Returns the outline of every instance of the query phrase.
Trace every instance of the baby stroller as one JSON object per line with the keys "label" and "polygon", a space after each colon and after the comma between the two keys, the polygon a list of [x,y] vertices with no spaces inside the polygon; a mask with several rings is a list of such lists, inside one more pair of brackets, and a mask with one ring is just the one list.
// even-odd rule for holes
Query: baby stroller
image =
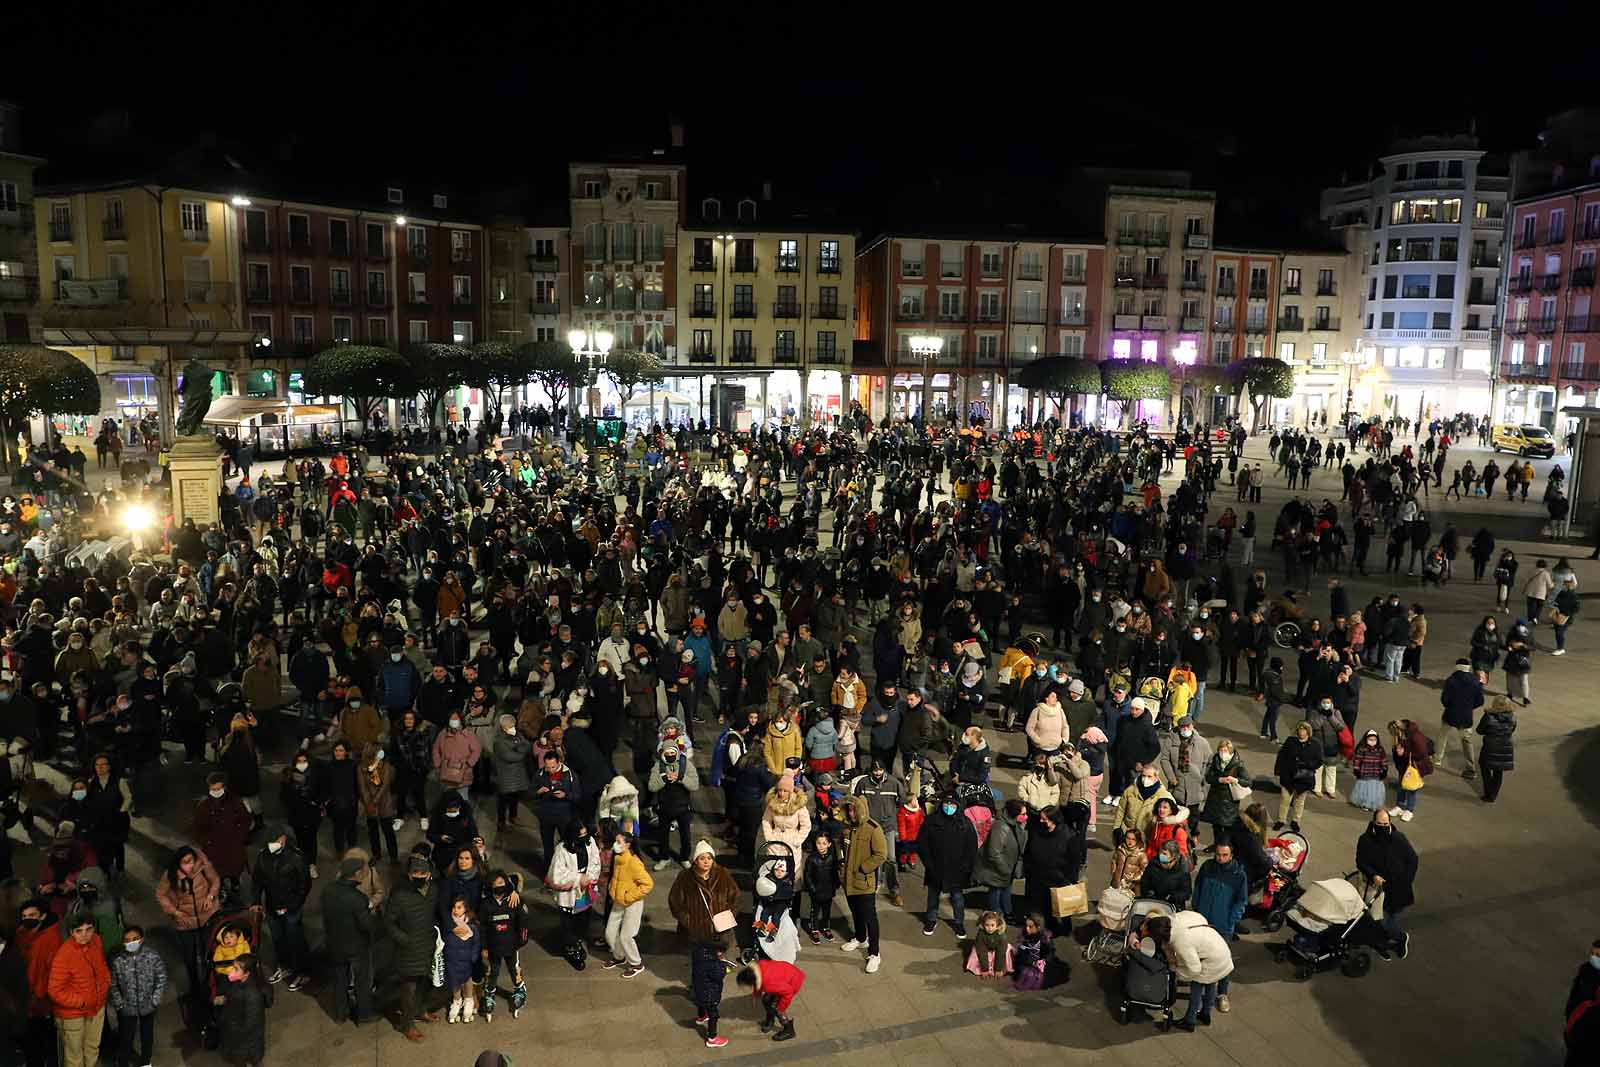
{"label": "baby stroller", "polygon": [[1259,897],[1252,893],[1251,905],[1262,915],[1263,930],[1270,933],[1278,931],[1283,927],[1288,909],[1296,903],[1305,891],[1298,878],[1309,854],[1309,843],[1302,835],[1291,831],[1284,831],[1269,839],[1268,846],[1275,860],[1259,890]]}
{"label": "baby stroller", "polygon": [[1292,958],[1295,962],[1295,978],[1306,981],[1315,973],[1337,967],[1348,977],[1359,978],[1371,970],[1372,952],[1352,945],[1353,935],[1366,913],[1370,902],[1347,878],[1319,880],[1310,885],[1286,914],[1288,924],[1294,932],[1290,940],[1272,949],[1276,963]]}
{"label": "baby stroller", "polygon": [[782,841],[767,841],[756,859],[755,906],[752,927],[754,934],[753,943],[742,955],[743,962],[751,962],[763,954],[773,959],[772,952],[779,941],[798,943],[798,933],[793,920],[796,878],[795,856],[791,847]]}
{"label": "baby stroller", "polygon": [[197,973],[205,975],[205,980],[194,990],[186,1012],[189,1030],[199,1030],[204,1048],[215,1050],[220,1046],[218,1008],[225,998],[227,976],[218,970],[215,962],[217,950],[230,932],[236,933],[244,943],[244,951],[259,957],[262,941],[259,915],[246,908],[217,914],[207,926],[204,937],[197,941],[197,952],[203,957],[195,961]]}
{"label": "baby stroller", "polygon": [[1108,886],[1102,893],[1097,902],[1098,919],[1101,932],[1095,935],[1083,949],[1082,956],[1086,962],[1111,966],[1120,965],[1127,948],[1127,937],[1129,922],[1135,902],[1131,895],[1116,886]]}
{"label": "baby stroller", "polygon": [[[1170,1028],[1173,1018],[1172,1008],[1176,995],[1176,974],[1152,939],[1144,938],[1137,947],[1128,946],[1123,953],[1123,993],[1118,1012],[1119,1022],[1126,1024],[1129,1020],[1129,1008],[1138,1007],[1162,1013],[1164,1028]],[[1136,930],[1146,918],[1158,915],[1173,916],[1177,910],[1165,901],[1141,897],[1133,902],[1129,923],[1130,930]]]}

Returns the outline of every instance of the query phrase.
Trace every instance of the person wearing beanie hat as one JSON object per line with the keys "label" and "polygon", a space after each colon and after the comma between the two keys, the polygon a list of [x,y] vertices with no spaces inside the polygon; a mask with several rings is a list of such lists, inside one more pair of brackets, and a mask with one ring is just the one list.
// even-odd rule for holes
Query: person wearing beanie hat
{"label": "person wearing beanie hat", "polygon": [[[359,884],[367,865],[360,859],[346,858],[338,865],[339,877],[328,883],[321,893],[325,936],[325,952],[334,968],[333,988],[338,991],[334,999],[332,1015],[336,1023],[350,1019],[359,1025],[373,1018],[373,965],[372,950],[377,928],[375,906]],[[353,990],[353,996],[347,995],[346,990]]]}
{"label": "person wearing beanie hat", "polygon": [[811,832],[812,821],[807,802],[807,796],[796,784],[796,774],[792,771],[785,771],[780,777],[778,783],[766,796],[761,821],[761,837],[766,842],[781,842],[789,846],[792,855],[797,857],[802,854],[804,844]]}
{"label": "person wearing beanie hat", "polygon": [[253,864],[251,883],[255,891],[255,903],[265,914],[271,933],[278,966],[266,979],[271,985],[288,977],[290,990],[299,990],[309,981],[310,951],[303,930],[303,910],[310,891],[306,859],[294,845],[288,827],[273,823],[265,829],[264,843]]}

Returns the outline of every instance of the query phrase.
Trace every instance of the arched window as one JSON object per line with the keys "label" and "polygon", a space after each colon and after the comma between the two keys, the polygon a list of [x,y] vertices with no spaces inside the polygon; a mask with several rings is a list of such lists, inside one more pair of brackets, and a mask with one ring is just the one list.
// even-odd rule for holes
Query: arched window
{"label": "arched window", "polygon": [[701,207],[701,213],[703,218],[710,219],[720,219],[721,213],[721,208],[720,201],[715,198],[709,197],[702,200]]}

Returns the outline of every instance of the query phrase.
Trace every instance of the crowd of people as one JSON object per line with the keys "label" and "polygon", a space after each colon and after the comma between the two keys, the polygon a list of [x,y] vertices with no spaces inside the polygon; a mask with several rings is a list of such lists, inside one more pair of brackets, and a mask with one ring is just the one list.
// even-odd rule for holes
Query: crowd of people
{"label": "crowd of people", "polygon": [[[34,500],[1,517],[0,552],[19,561],[0,586],[5,821],[40,846],[0,903],[0,1007],[0,1035],[30,1063],[94,1064],[103,1040],[124,1063],[150,1063],[154,1013],[171,981],[140,925],[124,921],[128,843],[135,821],[161,817],[188,837],[161,865],[153,895],[176,939],[186,1026],[235,1064],[262,1062],[276,988],[331,987],[334,1018],[368,1023],[383,1008],[409,1041],[427,1040],[426,1024],[519,1016],[530,995],[521,957],[548,909],[560,957],[633,979],[651,965],[687,973],[702,1039],[716,1049],[726,975],[759,997],[774,1040],[794,1038],[802,944],[859,953],[869,975],[885,966],[879,902],[902,909],[908,874],[920,875],[922,933],[936,937],[945,918],[971,973],[1035,990],[1067,977],[1059,942],[1088,907],[1088,882],[1171,904],[1172,919],[1146,928],[1190,990],[1185,1030],[1228,1011],[1234,942],[1301,832],[1309,797],[1337,798],[1341,767],[1370,823],[1348,849],[1374,903],[1376,952],[1404,959],[1419,860],[1404,834],[1426,780],[1457,758],[1493,802],[1513,764],[1514,695],[1527,704],[1535,627],[1553,624],[1558,655],[1579,608],[1570,568],[1538,566],[1525,613],[1505,629],[1489,615],[1445,683],[1439,724],[1406,717],[1357,733],[1362,681],[1421,676],[1427,612],[1395,591],[1356,609],[1343,586],[1381,521],[1448,581],[1456,551],[1417,537],[1419,464],[1386,448],[1353,467],[1358,433],[1330,448],[1303,434],[1273,438],[1271,452],[1290,473],[1345,461],[1346,503],[1292,496],[1269,524],[1285,579],[1253,569],[1257,516],[1210,518],[1224,469],[1244,481],[1242,428],[1158,436],[1047,424],[1006,437],[852,418],[835,429],[732,434],[704,427],[639,433],[590,463],[520,411],[506,440],[489,427],[428,457],[389,446],[269,465],[229,456],[239,473],[215,527],[173,523],[150,551],[69,561],[62,530],[42,530]],[[1231,739],[1205,737],[1206,695],[1213,687],[1262,701],[1261,736],[1276,743],[1277,811],[1250,795],[1254,778]],[[658,877],[684,941],[684,962],[646,961],[638,935]],[[1013,796],[994,777],[997,734],[1016,730],[1026,750]],[[180,762],[204,773],[205,795],[190,809],[172,799],[168,774]],[[1328,612],[1308,607],[1312,575],[1327,576]],[[1488,673],[1505,668],[1508,692],[1489,700]],[[1493,535],[1482,530],[1469,552],[1493,557]],[[308,945],[307,913],[320,917],[321,948]],[[0,875],[13,876],[13,840],[5,838]],[[1290,649],[1275,636],[1284,621],[1300,626]]]}

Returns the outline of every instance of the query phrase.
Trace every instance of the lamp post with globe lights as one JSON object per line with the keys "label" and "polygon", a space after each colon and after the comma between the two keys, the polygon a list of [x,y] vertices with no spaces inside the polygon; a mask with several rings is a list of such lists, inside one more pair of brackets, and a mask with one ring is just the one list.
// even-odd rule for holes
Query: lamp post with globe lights
{"label": "lamp post with globe lights", "polygon": [[925,428],[928,424],[928,420],[931,404],[932,386],[931,388],[933,362],[942,350],[944,342],[942,337],[931,335],[916,335],[909,339],[910,350],[923,364],[923,381],[922,420]]}
{"label": "lamp post with globe lights", "polygon": [[1355,368],[1364,363],[1364,353],[1359,350],[1355,351],[1346,350],[1341,353],[1341,360],[1346,368],[1347,384],[1342,424],[1342,430],[1348,430],[1353,398],[1353,373]]}
{"label": "lamp post with globe lights", "polygon": [[[611,331],[602,327],[576,328],[569,331],[567,339],[577,367],[583,372],[577,376],[585,388],[603,366],[615,342],[615,336]],[[569,438],[577,430],[578,414],[577,392],[579,383],[575,380],[573,388],[569,390]],[[594,450],[592,441],[589,449],[591,468],[594,462]]]}

